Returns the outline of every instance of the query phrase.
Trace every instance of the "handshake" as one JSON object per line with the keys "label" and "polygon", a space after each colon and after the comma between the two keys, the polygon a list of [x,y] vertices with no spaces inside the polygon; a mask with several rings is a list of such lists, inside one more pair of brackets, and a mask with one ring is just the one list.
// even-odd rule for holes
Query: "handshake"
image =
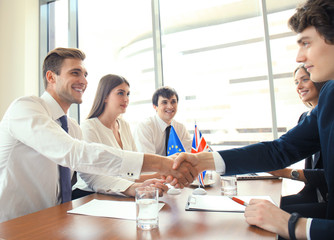
{"label": "handshake", "polygon": [[205,170],[215,170],[215,166],[213,157],[212,153],[208,152],[202,152],[194,154],[190,153],[182,152],[182,153],[171,155],[173,156],[166,157],[150,154],[144,154],[144,161],[142,169],[142,172],[149,171],[154,171],[158,172],[165,178],[167,183],[169,183],[173,186],[181,188],[188,186],[197,178],[198,174]]}

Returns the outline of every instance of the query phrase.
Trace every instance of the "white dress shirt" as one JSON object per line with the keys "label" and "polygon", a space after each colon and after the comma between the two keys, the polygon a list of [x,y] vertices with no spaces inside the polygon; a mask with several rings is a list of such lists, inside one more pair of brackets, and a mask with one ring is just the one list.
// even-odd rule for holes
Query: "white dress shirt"
{"label": "white dress shirt", "polygon": [[6,112],[0,124],[0,222],[60,204],[58,164],[82,172],[126,177],[139,178],[143,160],[143,154],[127,151],[122,151],[102,144],[90,143],[78,140],[82,137],[80,128],[74,120],[68,118],[69,131],[68,135],[55,120],[65,114],[58,103],[46,92],[42,97],[31,96],[19,98],[12,103]]}
{"label": "white dress shirt", "polygon": [[[78,188],[85,191],[92,191],[101,193],[106,194],[113,194],[125,196],[121,194],[135,182],[119,177],[97,175],[86,173],[78,173],[78,182],[74,185],[73,189]],[[121,149],[121,147],[118,143],[114,135],[113,131],[109,128],[103,125],[98,118],[92,118],[86,120],[82,122],[80,126],[82,130],[83,135],[83,139],[88,142],[102,143],[106,145]],[[131,133],[130,127],[128,123],[124,120],[122,118],[118,118],[117,120],[119,127],[119,133],[123,147],[123,150],[133,151],[137,151],[135,143]]]}
{"label": "white dress shirt", "polygon": [[[157,115],[147,118],[143,122],[139,123],[133,134],[137,148],[139,152],[157,154],[165,156],[166,155],[165,142],[166,134],[165,130],[168,125]],[[174,128],[186,152],[191,152],[192,139],[189,133],[184,125],[178,122],[173,119],[171,124]]]}

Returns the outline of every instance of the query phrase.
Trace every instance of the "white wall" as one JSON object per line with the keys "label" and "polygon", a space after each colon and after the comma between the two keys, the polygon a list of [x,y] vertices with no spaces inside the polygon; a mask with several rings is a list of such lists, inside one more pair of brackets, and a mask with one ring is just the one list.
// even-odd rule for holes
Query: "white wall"
{"label": "white wall", "polygon": [[39,0],[0,0],[0,120],[3,116],[10,103],[16,98],[25,95],[38,95],[38,63],[39,41]]}

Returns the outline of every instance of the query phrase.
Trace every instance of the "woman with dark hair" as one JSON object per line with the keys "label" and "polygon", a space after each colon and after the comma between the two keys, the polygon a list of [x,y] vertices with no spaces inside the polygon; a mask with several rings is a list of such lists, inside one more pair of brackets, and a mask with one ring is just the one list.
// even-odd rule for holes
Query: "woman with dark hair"
{"label": "woman with dark hair", "polygon": [[[100,143],[125,150],[132,151],[137,151],[131,132],[129,124],[119,116],[125,112],[129,103],[130,87],[129,82],[123,77],[116,75],[109,74],[101,78],[97,90],[93,105],[87,119],[80,125],[83,133],[83,139],[89,142],[93,142]],[[136,182],[120,177],[114,177],[82,173],[78,173],[78,181],[75,186],[77,189],[73,191],[73,198],[77,198],[95,192],[106,194],[110,194],[131,196],[135,196],[135,188],[142,186],[146,186],[153,185],[158,188],[161,195],[168,190],[167,186],[163,184],[165,180],[159,179],[154,179],[151,177],[158,177],[158,174],[152,175],[144,175]]]}
{"label": "woman with dark hair", "polygon": [[[321,82],[313,82],[310,78],[310,74],[305,67],[304,64],[301,64],[295,69],[294,74],[294,81],[296,86],[296,90],[300,98],[303,102],[304,104],[310,108],[310,111],[318,104],[318,102],[320,91],[322,87],[327,81]],[[300,118],[299,121],[301,120]]]}
{"label": "woman with dark hair", "polygon": [[[279,177],[302,181],[305,183],[305,187],[297,194],[282,197],[281,202],[281,208],[290,213],[297,212],[305,217],[311,217],[326,218],[327,201],[327,196],[328,190],[326,181],[324,175],[322,158],[320,152],[318,152],[306,158],[305,159],[305,169],[298,169],[286,168],[270,172],[269,173]],[[302,114],[299,119],[298,123],[304,120],[313,108],[318,104],[319,94],[322,87],[326,82],[320,82],[316,83],[311,81],[310,74],[305,67],[303,63],[294,70],[294,81],[296,85],[296,90],[300,98],[306,106],[310,108],[310,110]]]}

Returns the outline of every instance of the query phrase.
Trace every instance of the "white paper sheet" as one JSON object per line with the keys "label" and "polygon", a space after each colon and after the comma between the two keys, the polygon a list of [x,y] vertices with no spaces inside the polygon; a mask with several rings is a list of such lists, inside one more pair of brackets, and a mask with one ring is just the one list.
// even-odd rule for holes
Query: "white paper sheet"
{"label": "white paper sheet", "polygon": [[[134,202],[121,201],[101,200],[94,199],[90,201],[90,202],[68,211],[67,213],[74,214],[78,214],[94,216],[105,217],[124,219],[132,220],[136,220],[136,203]],[[165,204],[163,203],[159,203],[159,212]]]}
{"label": "white paper sheet", "polygon": [[[187,207],[186,205],[186,210],[190,211],[194,211],[198,210],[202,211],[229,212],[244,212],[245,210],[245,206],[241,205],[242,204],[237,203],[226,196],[222,196],[202,195],[191,195],[188,200]],[[246,202],[249,202],[251,198],[252,200],[253,198],[260,199],[265,199],[270,201],[274,203],[270,196],[235,196],[238,198]]]}

